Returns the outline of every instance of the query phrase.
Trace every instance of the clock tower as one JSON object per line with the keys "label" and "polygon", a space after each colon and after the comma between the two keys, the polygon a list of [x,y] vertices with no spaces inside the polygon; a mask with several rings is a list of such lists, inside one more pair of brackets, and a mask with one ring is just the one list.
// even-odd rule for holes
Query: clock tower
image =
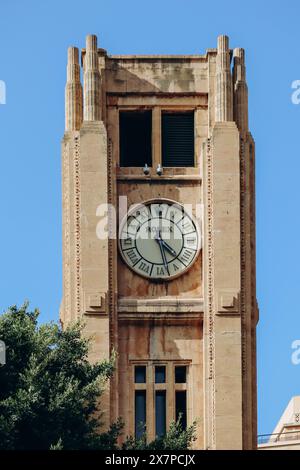
{"label": "clock tower", "polygon": [[101,402],[106,426],[121,416],[125,423],[125,434],[139,436],[146,426],[148,440],[165,433],[171,422],[180,416],[183,428],[197,420],[196,449],[256,449],[256,326],[258,319],[255,283],[255,247],[254,142],[248,128],[248,97],[243,49],[230,49],[227,36],[219,36],[217,49],[208,49],[204,55],[111,55],[97,45],[97,36],[89,35],[80,56],[77,47],[69,47],[65,96],[65,132],[62,143],[63,241],[63,295],[60,316],[63,327],[80,318],[84,319],[86,335],[92,336],[91,362],[107,358],[113,350],[117,351],[116,371]]}

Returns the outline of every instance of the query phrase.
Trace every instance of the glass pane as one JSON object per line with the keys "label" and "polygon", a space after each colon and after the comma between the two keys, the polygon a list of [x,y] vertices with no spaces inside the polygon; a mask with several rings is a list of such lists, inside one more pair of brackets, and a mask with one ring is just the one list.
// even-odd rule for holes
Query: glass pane
{"label": "glass pane", "polygon": [[176,366],[175,369],[175,383],[186,383],[186,366]]}
{"label": "glass pane", "polygon": [[155,369],[155,383],[165,383],[166,381],[166,367],[164,366],[156,366]]}
{"label": "glass pane", "polygon": [[135,383],[146,383],[146,366],[135,366]]}
{"label": "glass pane", "polygon": [[160,437],[165,435],[166,431],[166,391],[164,390],[162,391],[156,391],[155,398],[155,414],[156,432],[156,436]]}
{"label": "glass pane", "polygon": [[180,416],[182,428],[185,430],[187,426],[187,414],[186,391],[176,391],[175,395],[176,409],[176,422]]}
{"label": "glass pane", "polygon": [[143,167],[147,163],[150,168],[152,165],[152,149],[151,145],[152,127],[152,113],[149,109],[148,111],[121,111],[119,116],[120,148],[120,165],[123,167]]}
{"label": "glass pane", "polygon": [[146,429],[145,430],[146,422],[146,391],[144,390],[138,390],[136,391],[135,392],[135,436],[136,438],[140,438],[144,433]]}

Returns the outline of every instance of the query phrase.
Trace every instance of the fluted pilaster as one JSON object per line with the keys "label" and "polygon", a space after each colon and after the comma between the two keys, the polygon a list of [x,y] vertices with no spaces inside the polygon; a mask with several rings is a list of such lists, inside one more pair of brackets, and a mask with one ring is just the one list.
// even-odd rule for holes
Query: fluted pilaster
{"label": "fluted pilaster", "polygon": [[101,80],[98,63],[97,38],[95,35],[88,35],[86,39],[86,50],[84,68],[84,121],[101,121]]}
{"label": "fluted pilaster", "polygon": [[234,98],[234,119],[240,131],[248,132],[248,89],[246,81],[246,77],[245,56],[244,49],[240,48],[236,48],[234,51],[234,61],[233,76]]}
{"label": "fluted pilaster", "polygon": [[218,44],[216,64],[216,101],[215,106],[216,122],[224,122],[233,120],[233,103],[232,78],[230,68],[230,59],[229,40],[227,36],[218,36]]}
{"label": "fluted pilaster", "polygon": [[80,76],[79,53],[78,48],[74,47],[70,47],[68,50],[67,77],[67,80],[65,90],[65,131],[79,130],[82,122],[83,116],[83,97],[82,86],[80,80]]}

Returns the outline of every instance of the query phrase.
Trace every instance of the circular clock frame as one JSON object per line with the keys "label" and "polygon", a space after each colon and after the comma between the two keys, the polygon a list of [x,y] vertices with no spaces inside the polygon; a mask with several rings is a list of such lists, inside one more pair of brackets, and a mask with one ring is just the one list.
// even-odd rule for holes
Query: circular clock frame
{"label": "circular clock frame", "polygon": [[[202,246],[202,235],[201,230],[199,224],[193,215],[191,215],[184,210],[184,205],[173,200],[166,198],[153,198],[134,205],[125,215],[122,219],[119,226],[118,235],[118,246],[121,257],[122,260],[125,264],[131,271],[137,275],[146,279],[152,282],[169,282],[185,274],[193,267],[199,256]],[[165,277],[158,277],[160,276],[152,277],[134,269],[134,266],[130,266],[124,255],[123,250],[121,244],[121,238],[122,230],[126,222],[130,216],[141,208],[146,206],[150,206],[153,204],[164,204],[173,205],[179,207],[183,214],[187,216],[195,227],[195,231],[197,235],[197,248],[193,258],[189,265],[178,273]]]}

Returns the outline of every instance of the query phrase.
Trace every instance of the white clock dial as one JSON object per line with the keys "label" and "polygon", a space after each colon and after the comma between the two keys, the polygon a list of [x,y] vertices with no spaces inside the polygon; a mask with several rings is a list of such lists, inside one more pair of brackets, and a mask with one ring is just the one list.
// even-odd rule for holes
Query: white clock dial
{"label": "white clock dial", "polygon": [[175,202],[167,200],[154,200],[137,206],[127,214],[121,224],[119,234],[119,247],[121,255],[128,266],[139,275],[155,280],[170,280],[186,272],[192,265],[196,259],[199,252],[201,239],[199,229],[192,217],[184,210],[183,206]]}

